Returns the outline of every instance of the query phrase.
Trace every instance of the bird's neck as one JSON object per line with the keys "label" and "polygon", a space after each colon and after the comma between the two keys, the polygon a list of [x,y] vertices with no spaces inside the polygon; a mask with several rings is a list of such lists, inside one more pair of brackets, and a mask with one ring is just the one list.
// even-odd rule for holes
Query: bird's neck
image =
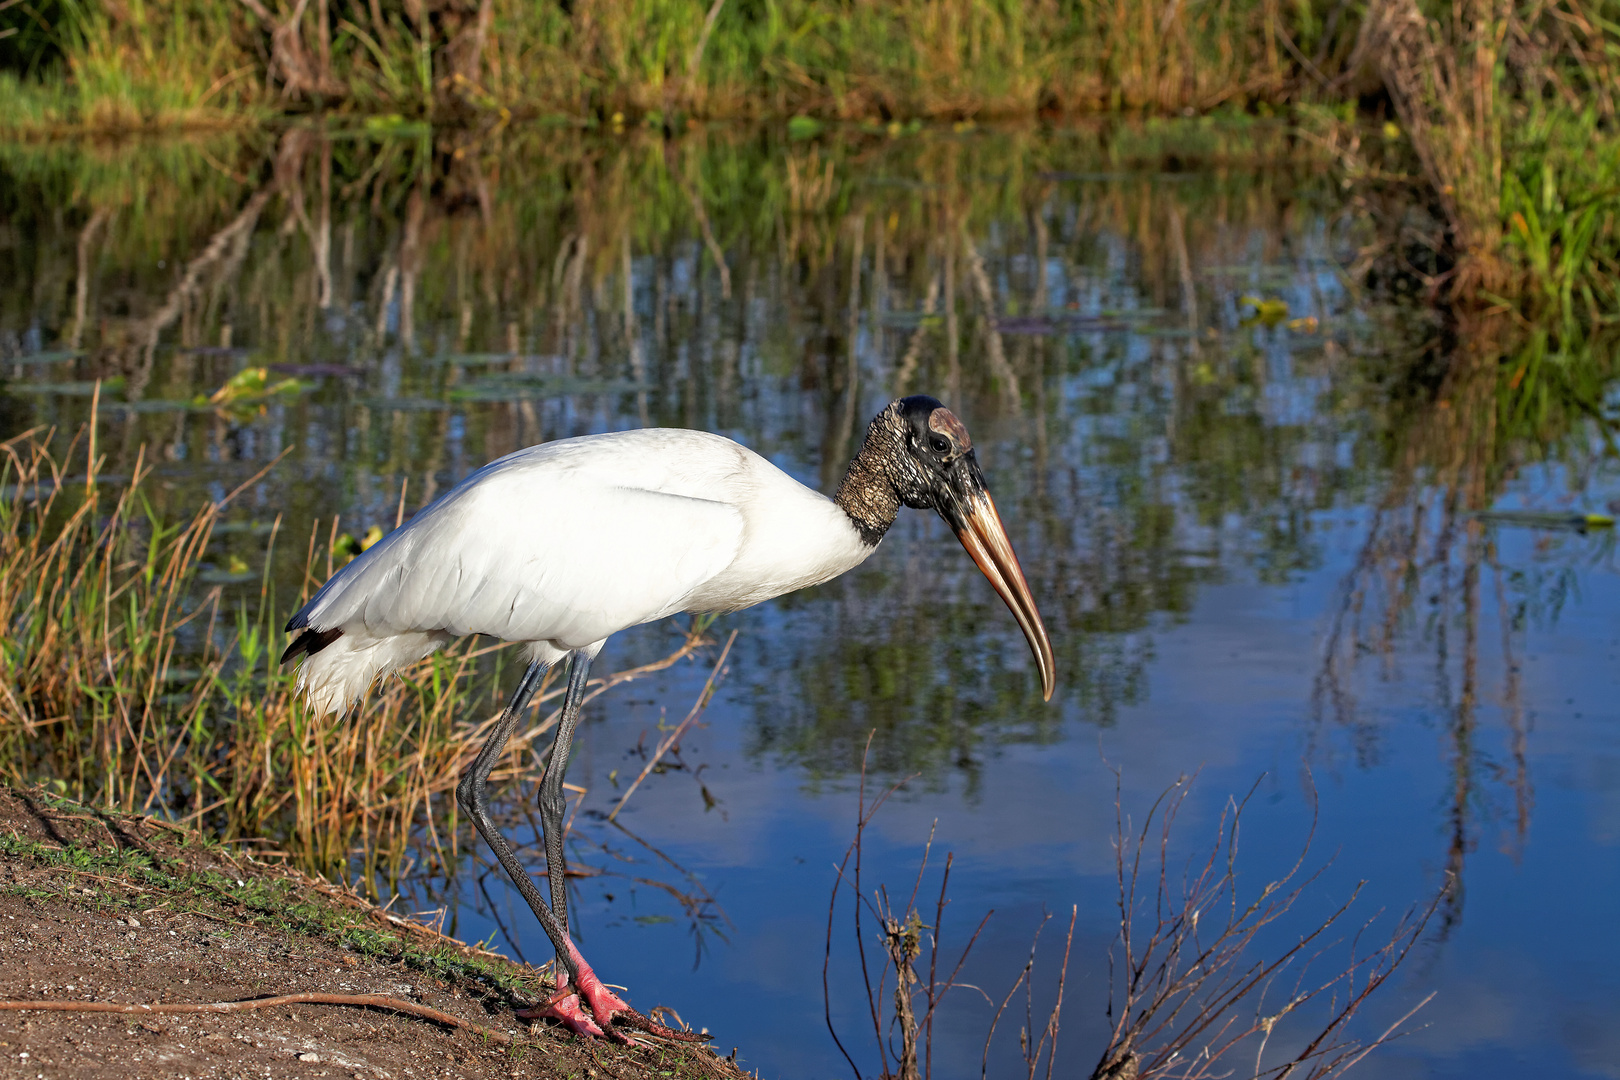
{"label": "bird's neck", "polygon": [[890,476],[896,448],[890,444],[896,436],[879,423],[874,423],[859,454],[852,461],[832,500],[847,516],[866,546],[875,548],[895,521],[902,503]]}

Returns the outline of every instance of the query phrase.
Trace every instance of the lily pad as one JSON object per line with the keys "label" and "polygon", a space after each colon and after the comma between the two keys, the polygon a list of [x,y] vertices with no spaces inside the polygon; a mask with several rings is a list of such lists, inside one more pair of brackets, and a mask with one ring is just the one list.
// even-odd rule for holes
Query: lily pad
{"label": "lily pad", "polygon": [[1243,296],[1239,301],[1240,308],[1249,307],[1253,309],[1241,319],[1239,325],[1245,327],[1261,325],[1268,329],[1273,328],[1289,318],[1289,308],[1286,301],[1276,298],[1264,299],[1253,296]]}
{"label": "lily pad", "polygon": [[1482,511],[1475,515],[1479,520],[1495,524],[1539,529],[1568,530],[1584,533],[1590,530],[1611,529],[1615,526],[1615,519],[1610,515],[1598,513],[1522,510],[1505,510],[1501,511]]}

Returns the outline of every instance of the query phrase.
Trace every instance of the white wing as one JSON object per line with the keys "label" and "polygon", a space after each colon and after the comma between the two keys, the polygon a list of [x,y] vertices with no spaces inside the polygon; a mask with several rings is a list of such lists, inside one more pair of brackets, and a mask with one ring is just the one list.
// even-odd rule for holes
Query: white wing
{"label": "white wing", "polygon": [[733,488],[743,459],[741,448],[727,439],[691,432],[632,432],[546,444],[506,457],[470,476],[405,527],[389,535],[330,580],[292,621],[321,630],[339,628],[373,637],[418,632],[457,636],[476,632],[511,640],[549,641],[564,649],[588,647],[620,629],[683,611],[694,591],[733,562],[744,534],[743,516],[731,503],[697,494],[722,495]]}

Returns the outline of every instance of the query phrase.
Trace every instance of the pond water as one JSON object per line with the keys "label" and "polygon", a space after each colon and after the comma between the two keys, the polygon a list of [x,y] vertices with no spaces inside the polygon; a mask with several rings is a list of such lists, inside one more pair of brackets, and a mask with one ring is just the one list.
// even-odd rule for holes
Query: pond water
{"label": "pond water", "polygon": [[[156,461],[163,509],[186,512],[288,456],[244,495],[210,555],[219,570],[264,567],[268,522],[294,537],[390,526],[484,462],[534,441],[652,424],[730,434],[809,484],[830,492],[874,412],[905,392],[938,395],[964,417],[1049,629],[1058,661],[1058,692],[1046,704],[1017,626],[941,522],[908,511],[873,558],[843,579],[714,622],[711,639],[736,638],[703,725],[605,822],[648,750],[699,696],[719,649],[613,690],[589,705],[568,778],[580,788],[575,854],[572,918],[587,958],[640,1007],[667,1004],[767,1078],[850,1075],[824,1011],[863,1075],[881,1073],[856,942],[876,979],[878,936],[869,914],[858,939],[848,892],[831,916],[830,1006],[822,994],[831,898],[855,825],[864,756],[869,795],[905,780],[865,832],[861,881],[903,905],[930,835],[935,848],[918,899],[930,925],[945,851],[953,853],[940,965],[950,966],[992,908],[957,979],[933,1023],[933,1076],[1024,1075],[1018,1030],[1045,1025],[1073,912],[1057,1071],[1086,1076],[1107,1038],[1111,947],[1118,960],[1117,814],[1139,829],[1160,794],[1194,773],[1169,843],[1172,891],[1247,795],[1235,871],[1245,900],[1305,856],[1300,899],[1252,942],[1245,963],[1277,955],[1360,890],[1354,908],[1268,988],[1261,1012],[1278,1013],[1303,976],[1322,983],[1388,938],[1402,912],[1436,905],[1404,966],[1364,1006],[1350,1032],[1370,1039],[1434,996],[1358,1073],[1399,1077],[1620,1076],[1620,941],[1607,925],[1620,875],[1620,711],[1614,702],[1620,587],[1609,533],[1565,528],[1560,516],[1604,510],[1620,489],[1602,434],[1573,406],[1517,422],[1499,404],[1543,348],[1452,329],[1349,274],[1372,241],[1357,202],[1286,128],[1190,123],[1059,131],[829,131],[809,140],[741,129],[587,138],[560,131],[298,130],[154,145],[15,147],[0,151],[0,423],[74,428],[95,414],[110,473],[128,475],[140,446]],[[447,929],[539,963],[545,936],[465,830],[454,874],[406,874],[402,907],[444,910]],[[596,670],[647,664],[676,647],[679,627],[648,625],[613,639]],[[236,409],[197,404],[247,367],[298,383]],[[1284,1017],[1265,1058],[1297,1051],[1330,1013],[1326,996]],[[1017,997],[984,1050],[994,1011],[1022,971],[1045,912],[1054,916],[1035,946],[1033,1022]],[[531,778],[506,794],[504,821],[536,865]],[[299,591],[303,543],[279,546],[271,569],[283,596]]]}

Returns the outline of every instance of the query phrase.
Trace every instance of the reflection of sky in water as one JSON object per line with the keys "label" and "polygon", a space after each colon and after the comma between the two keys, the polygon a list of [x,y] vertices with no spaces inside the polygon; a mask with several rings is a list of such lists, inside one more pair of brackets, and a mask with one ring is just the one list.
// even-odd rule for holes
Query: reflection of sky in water
{"label": "reflection of sky in water", "polygon": [[[731,920],[694,968],[690,928],[664,891],[617,877],[579,880],[573,916],[592,964],[642,1008],[667,1003],[767,1077],[843,1076],[846,1066],[824,1031],[820,979],[832,869],[852,836],[855,764],[869,728],[884,775],[924,774],[880,813],[867,839],[867,880],[908,891],[918,850],[937,818],[937,853],[955,852],[945,951],[952,959],[985,909],[996,909],[961,977],[999,998],[1017,975],[1042,912],[1079,907],[1059,1071],[1089,1069],[1105,1035],[1107,952],[1115,930],[1113,766],[1123,773],[1125,811],[1137,818],[1179,774],[1201,773],[1177,827],[1182,858],[1205,848],[1227,800],[1254,786],[1238,869],[1250,883],[1283,870],[1306,836],[1308,767],[1321,803],[1311,863],[1332,862],[1269,943],[1303,931],[1366,880],[1351,922],[1426,900],[1461,857],[1461,920],[1430,937],[1362,1019],[1361,1034],[1379,1030],[1435,989],[1418,1031],[1376,1054],[1363,1073],[1397,1077],[1620,1076],[1620,949],[1607,923],[1620,870],[1620,737],[1615,734],[1617,580],[1603,539],[1491,527],[1499,547],[1481,568],[1477,698],[1462,795],[1454,768],[1464,628],[1430,601],[1439,570],[1425,568],[1387,653],[1361,653],[1341,684],[1353,709],[1315,708],[1324,644],[1373,521],[1398,433],[1367,373],[1426,335],[1382,309],[1360,308],[1335,273],[1332,207],[1307,191],[1279,225],[1269,192],[1223,177],[1051,185],[1039,198],[1051,248],[1038,263],[1022,207],[970,226],[995,301],[1013,320],[1050,313],[1057,333],[1001,336],[1024,380],[1017,410],[1007,410],[984,368],[988,343],[967,249],[954,251],[960,370],[949,367],[939,311],[906,389],[950,397],[965,416],[1058,648],[1059,697],[1042,707],[1017,627],[940,523],[908,512],[873,560],[841,581],[718,621],[716,631],[740,630],[730,675],[683,755],[719,804],[709,811],[690,772],[651,776],[624,812],[623,824],[701,878]],[[361,232],[331,313],[257,354],[253,328],[303,327],[309,309],[294,298],[259,325],[242,308],[235,357],[160,355],[140,410],[111,410],[105,446],[164,445],[159,474],[180,492],[222,494],[289,445],[297,453],[244,504],[254,517],[286,512],[289,536],[341,510],[346,530],[392,520],[407,476],[411,505],[516,444],[649,421],[725,430],[812,485],[829,489],[866,421],[891,392],[945,244],[898,253],[881,290],[871,288],[872,238],[852,313],[848,222],[826,228],[827,260],[784,255],[771,235],[731,258],[735,300],[718,302],[712,263],[697,241],[670,241],[655,255],[602,243],[576,300],[545,288],[568,279],[572,248],[548,232],[512,256],[519,285],[486,288],[456,263],[469,216],[428,243],[409,346],[402,289],[379,286],[399,237]],[[588,708],[568,779],[590,787],[581,832],[638,859],[629,874],[680,881],[591,816],[641,763],[630,749],[685,713],[708,671],[698,662],[622,687]],[[362,367],[365,373],[241,423],[156,409],[210,389],[249,357]],[[543,936],[497,870],[479,880],[464,861],[452,929],[547,959]],[[990,1009],[964,990],[949,998],[935,1027],[935,1076],[975,1075]],[[1509,482],[1498,505],[1602,507],[1606,482],[1547,465]],[[866,1070],[875,1065],[844,904],[837,925],[834,1018]],[[297,292],[276,276],[304,265],[259,234],[237,302]],[[1287,300],[1291,315],[1322,318],[1322,336],[1240,326],[1248,295]],[[1519,841],[1508,665],[1519,665],[1530,817]],[[663,656],[674,634],[649,626],[614,639],[598,673]],[[87,411],[84,395],[61,386],[30,396],[37,418],[69,428]],[[1036,985],[1048,994],[1063,932],[1058,919],[1046,927]],[[1166,233],[1184,226],[1196,288],[1189,304]],[[527,359],[499,371],[466,357],[504,349],[515,332]],[[1003,1020],[996,1062],[1011,1076],[1020,1016]],[[220,540],[257,567],[263,535],[244,531]],[[13,390],[86,374],[15,368]],[[53,334],[6,326],[24,352],[51,346]],[[286,544],[278,574],[293,589],[304,548]],[[206,341],[219,340],[222,305],[198,316]],[[1517,613],[1504,652],[1498,589]],[[911,200],[910,188],[872,184],[875,199]],[[722,239],[747,232],[712,207]],[[1304,1027],[1283,1024],[1273,1045],[1294,1045]],[[1045,309],[1035,309],[1036,268],[1045,267]],[[625,311],[622,266],[634,279]]]}
{"label": "reflection of sky in water", "polygon": [[[1556,627],[1533,630],[1526,639],[1526,700],[1548,704],[1534,716],[1530,761],[1537,784],[1531,833],[1519,858],[1500,849],[1512,839],[1501,788],[1485,783],[1475,850],[1467,857],[1465,915],[1444,945],[1425,945],[1393,991],[1368,1010],[1368,1019],[1390,1021],[1430,988],[1440,991],[1419,1032],[1381,1053],[1370,1071],[1402,1076],[1613,1075],[1609,1019],[1620,1002],[1614,939],[1605,929],[1616,882],[1617,740],[1612,731],[1613,627],[1602,615],[1619,598],[1612,576],[1592,573]],[[847,843],[853,802],[847,789],[810,796],[788,775],[739,753],[749,684],[770,677],[741,666],[687,757],[710,765],[705,777],[727,814],[704,813],[687,778],[671,774],[638,794],[625,819],[637,832],[703,874],[736,925],[732,947],[719,946],[694,973],[672,968],[663,946],[685,932],[678,925],[591,933],[625,903],[605,904],[589,884],[582,889],[586,939],[598,963],[641,995],[703,1018],[769,1075],[836,1075],[839,1063],[816,1023],[829,865]],[[1156,633],[1148,702],[1121,710],[1116,727],[1100,736],[1101,752],[1125,774],[1125,806],[1138,812],[1181,771],[1203,770],[1181,825],[1184,842],[1207,835],[1223,801],[1267,771],[1244,838],[1259,873],[1299,843],[1304,710],[1319,652],[1315,631],[1345,564],[1342,544],[1323,570],[1283,589],[1239,583],[1204,590],[1185,624]],[[867,857],[892,887],[903,881],[934,817],[941,846],[957,852],[950,916],[958,941],[984,908],[998,909],[965,978],[986,988],[1010,984],[1040,908],[1082,907],[1064,1045],[1076,1057],[1100,1037],[1102,959],[1113,924],[1113,782],[1088,728],[1078,727],[1056,746],[1009,746],[989,756],[972,803],[949,791],[903,797],[879,816]],[[1377,765],[1362,769],[1327,745],[1314,775],[1322,802],[1315,853],[1336,858],[1311,899],[1339,897],[1365,877],[1364,911],[1398,910],[1434,887],[1449,842],[1439,818],[1448,800],[1445,737],[1433,718],[1421,653],[1410,671],[1377,688],[1363,708],[1379,714]],[[586,733],[598,779],[618,747],[632,743],[638,721],[610,714]],[[987,1011],[963,993],[945,1027],[975,1061]],[[859,1034],[860,1000],[845,1001],[844,1032]],[[1502,738],[1488,705],[1479,724],[1486,741]]]}
{"label": "reflection of sky in water", "polygon": [[[1303,839],[1303,751],[1312,740],[1308,712],[1324,620],[1362,534],[1357,513],[1319,516],[1325,550],[1322,567],[1283,586],[1261,586],[1234,567],[1225,584],[1203,588],[1184,622],[1154,630],[1146,700],[1120,708],[1111,730],[1072,725],[1055,745],[1004,744],[986,753],[968,800],[957,781],[916,787],[885,808],[868,836],[869,879],[905,888],[931,823],[938,818],[938,847],[956,852],[947,940],[959,945],[984,909],[997,909],[963,976],[999,994],[1015,977],[1041,910],[1081,906],[1063,1035],[1067,1063],[1077,1068],[1103,1037],[1105,958],[1113,926],[1113,779],[1103,758],[1123,771],[1125,808],[1136,815],[1181,772],[1202,770],[1178,831],[1187,855],[1210,834],[1224,801],[1266,774],[1250,812],[1242,852],[1252,880],[1277,869]],[[1522,851],[1514,843],[1513,794],[1493,773],[1509,756],[1499,703],[1500,649],[1482,650],[1479,789],[1474,795],[1462,919],[1441,944],[1431,935],[1390,990],[1367,1009],[1365,1029],[1391,1022],[1431,989],[1439,992],[1415,1032],[1363,1066],[1370,1074],[1396,1076],[1615,1075],[1611,1021],[1620,1002],[1620,956],[1606,926],[1618,877],[1615,844],[1620,835],[1620,739],[1614,731],[1615,629],[1607,614],[1620,599],[1620,583],[1603,567],[1579,574],[1579,595],[1551,625],[1535,625],[1520,639],[1535,809]],[[840,1075],[841,1060],[821,1030],[820,970],[831,869],[850,837],[854,802],[849,779],[808,788],[798,774],[747,752],[756,689],[784,676],[754,666],[747,650],[687,752],[724,811],[705,812],[691,778],[671,773],[643,787],[623,817],[629,827],[702,876],[732,919],[731,945],[716,944],[690,972],[683,924],[633,925],[627,906],[660,901],[588,882],[579,890],[583,934],[594,963],[631,987],[640,1003],[665,1002],[708,1025],[769,1076]],[[1366,879],[1360,914],[1395,913],[1432,892],[1447,861],[1451,747],[1435,689],[1434,654],[1413,635],[1389,678],[1360,678],[1360,718],[1373,724],[1372,746],[1333,729],[1315,737],[1312,758],[1321,811],[1313,852],[1331,866],[1281,930],[1285,937]],[[577,777],[598,786],[655,714],[605,705],[583,735]],[[943,1076],[975,1071],[990,1009],[963,990],[935,1031]],[[840,1032],[859,1041],[864,1006],[842,917]],[[691,671],[635,696],[678,704],[694,695],[701,674]],[[1533,567],[1532,536],[1502,532],[1503,564]],[[779,620],[769,611],[722,622],[761,637]],[[1579,564],[1594,541],[1570,540],[1568,558]],[[1499,624],[1491,600],[1481,623],[1490,635]],[[464,909],[463,934],[487,925]],[[1055,923],[1042,962],[1055,963]],[[793,663],[780,643],[774,656],[779,669]]]}

